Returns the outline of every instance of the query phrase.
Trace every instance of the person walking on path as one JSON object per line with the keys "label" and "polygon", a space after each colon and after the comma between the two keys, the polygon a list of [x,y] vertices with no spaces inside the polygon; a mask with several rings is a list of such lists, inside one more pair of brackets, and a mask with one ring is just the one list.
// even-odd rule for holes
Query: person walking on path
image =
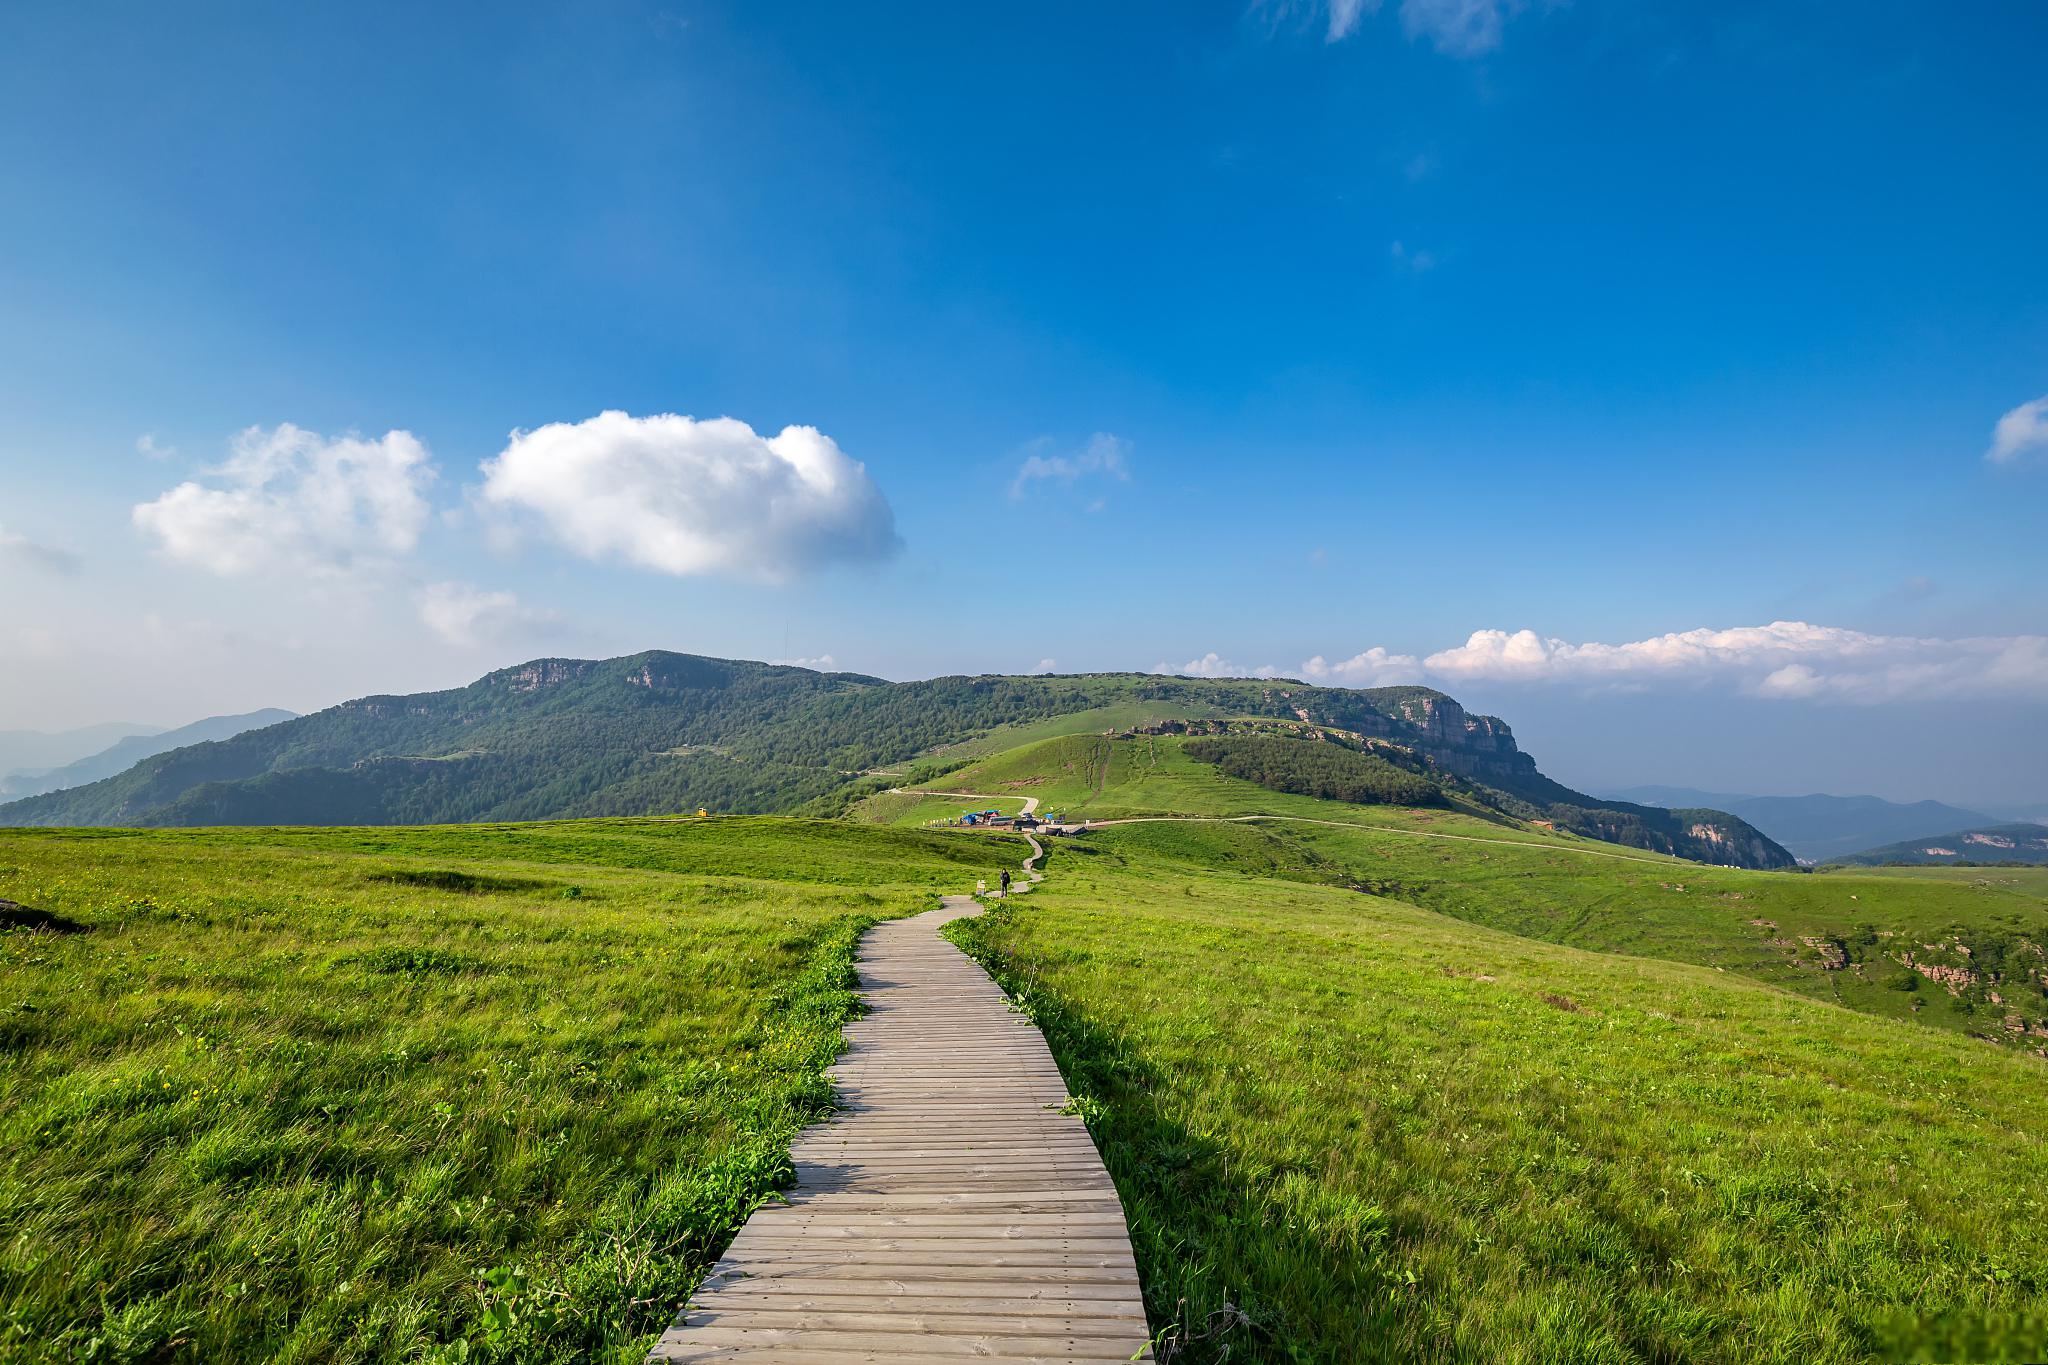
{"label": "person walking on path", "polygon": [[1010,871],[1006,869],[1001,872],[1000,879],[1000,894],[1002,898],[1007,898],[1012,879]]}

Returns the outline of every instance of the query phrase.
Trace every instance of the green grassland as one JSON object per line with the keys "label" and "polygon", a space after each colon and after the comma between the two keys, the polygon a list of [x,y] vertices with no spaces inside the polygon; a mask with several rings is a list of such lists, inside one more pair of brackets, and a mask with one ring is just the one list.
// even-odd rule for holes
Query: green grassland
{"label": "green grassland", "polygon": [[1966,885],[1986,896],[2048,899],[2048,867],[1968,866],[1849,867],[1833,865],[1816,869],[1817,875],[1826,876],[1880,877],[1914,881]]}
{"label": "green grassland", "polygon": [[[2039,1049],[2048,1033],[2011,1030],[2006,1023],[2014,1013],[2037,1030],[2048,1017],[2048,961],[2030,946],[2048,943],[2048,879],[2029,887],[2020,877],[1970,879],[1742,871],[1653,858],[1621,858],[1578,842],[1524,843],[1414,837],[1411,832],[1275,821],[1256,823],[1157,822],[1108,827],[1089,836],[1095,848],[1136,865],[1170,863],[1361,888],[1451,916],[1548,942],[1687,962],[1745,976],[1857,1009]],[[1951,990],[1903,966],[1900,953],[1978,978]]]}
{"label": "green grassland", "polygon": [[[1237,827],[1154,824],[1106,830],[1052,850],[1048,879],[1028,898],[951,931],[992,967],[1045,1029],[1124,1197],[1161,1352],[1173,1361],[1798,1362],[2039,1359],[2048,1349],[2048,1093],[2040,1060],[1899,1021],[1862,1015],[1709,968],[1563,947],[1300,877],[1303,857]],[[1504,884],[1503,849],[1445,845],[1431,875],[1446,880],[1461,862]],[[1748,873],[1743,884],[1828,885],[1831,880]],[[1672,894],[1685,913],[1723,913],[1709,901]]]}
{"label": "green grassland", "polygon": [[[1005,798],[870,793],[843,819],[626,819],[412,828],[0,831],[0,981],[0,1361],[634,1361],[752,1206],[789,1176],[788,1140],[830,1107],[822,1076],[852,1009],[850,958],[861,929],[1016,865],[1021,840],[914,826],[988,803],[1129,821],[1053,844],[1048,879],[1027,899],[954,929],[1044,1026],[1125,1198],[1163,1359],[1178,1361],[1818,1362],[2040,1358],[2048,1346],[2048,1069],[2005,1014],[2036,1016],[2029,952],[2048,939],[2048,869],[1956,868],[1740,872],[1573,837],[1487,811],[1351,805],[1269,790],[1190,757],[1176,737],[1040,736],[926,784]],[[1979,978],[1956,991],[1899,963],[1903,953]]]}
{"label": "green grassland", "polygon": [[600,821],[502,827],[177,831],[0,831],[0,947],[0,1361],[634,1361],[756,1201],[789,1178],[788,1139],[829,1105],[823,1078],[851,1008],[850,953],[864,924],[925,907],[1022,855],[1019,842],[751,817],[708,821]]}

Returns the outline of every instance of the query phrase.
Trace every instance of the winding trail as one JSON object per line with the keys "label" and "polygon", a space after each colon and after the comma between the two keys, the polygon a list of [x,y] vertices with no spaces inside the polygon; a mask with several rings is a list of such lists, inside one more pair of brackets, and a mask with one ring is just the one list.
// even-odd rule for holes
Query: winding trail
{"label": "winding trail", "polygon": [[[1009,1362],[1110,1362],[1149,1357],[1145,1311],[1120,1199],[1081,1120],[1065,1112],[1069,1097],[1044,1038],[979,967],[938,934],[942,925],[981,910],[970,896],[947,896],[938,910],[878,925],[865,936],[858,967],[867,1014],[845,1028],[850,1048],[830,1071],[843,1113],[800,1136],[792,1148],[799,1183],[786,1203],[757,1209],[676,1322],[647,1356],[648,1362],[773,1361],[785,1365],[996,1359]],[[1038,880],[1043,848],[1034,839],[1020,892]]]}

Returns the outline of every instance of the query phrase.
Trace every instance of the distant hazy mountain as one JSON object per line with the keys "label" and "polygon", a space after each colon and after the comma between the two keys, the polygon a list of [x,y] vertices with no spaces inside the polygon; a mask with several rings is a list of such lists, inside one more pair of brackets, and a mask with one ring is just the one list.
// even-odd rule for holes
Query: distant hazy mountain
{"label": "distant hazy mountain", "polygon": [[1933,801],[1901,804],[1870,796],[1845,797],[1821,794],[1793,797],[1773,797],[1707,792],[1680,787],[1642,786],[1606,793],[1614,798],[1660,807],[1712,807],[1741,817],[1808,862],[1822,862],[1939,831],[1997,823],[1991,816]]}
{"label": "distant hazy mountain", "polygon": [[1134,675],[952,677],[894,684],[874,677],[654,651],[610,660],[540,659],[444,692],[363,698],[277,725],[157,754],[113,777],[0,805],[0,825],[392,824],[514,820],[692,810],[776,812],[847,799],[866,773],[1005,726],[1140,702],[1215,714],[1294,720],[1381,740],[1404,749],[1435,784],[1458,783],[1495,809],[1589,837],[1717,863],[1754,867],[1788,866],[1793,855],[1740,819],[1716,811],[1653,808],[1599,800],[1546,779],[1499,719],[1467,713],[1453,698],[1427,688],[1333,689],[1284,680],[1213,680]]}
{"label": "distant hazy mountain", "polygon": [[0,731],[0,778],[26,771],[45,771],[97,753],[124,737],[159,734],[161,727],[115,722],[99,724],[58,732],[19,730]]}
{"label": "distant hazy mountain", "polygon": [[213,717],[167,731],[128,735],[104,749],[59,767],[35,774],[19,774],[0,779],[0,797],[13,798],[63,790],[117,775],[144,759],[193,744],[230,738],[243,732],[297,718],[294,712],[272,708],[241,715]]}
{"label": "distant hazy mountain", "polygon": [[2048,825],[2021,823],[1986,825],[1908,840],[1860,851],[1834,860],[1859,865],[1898,863],[1930,865],[2015,862],[2031,864],[2048,864]]}

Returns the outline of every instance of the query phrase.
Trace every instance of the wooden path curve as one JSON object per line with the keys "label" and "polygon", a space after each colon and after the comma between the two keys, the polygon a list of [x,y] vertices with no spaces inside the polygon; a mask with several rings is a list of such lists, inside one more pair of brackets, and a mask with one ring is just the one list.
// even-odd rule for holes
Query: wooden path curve
{"label": "wooden path curve", "polygon": [[1043,1037],[978,966],[937,934],[943,924],[980,910],[970,897],[954,896],[936,911],[875,926],[864,940],[858,968],[869,1013],[846,1028],[850,1047],[831,1071],[843,1112],[800,1136],[792,1149],[799,1182],[786,1204],[764,1206],[750,1218],[683,1313],[647,1356],[649,1362],[774,1361],[780,1365],[978,1359],[1012,1362],[1108,1362],[1150,1357],[1144,1308],[1120,1199],[1081,1120],[1061,1112],[1069,1097]]}

